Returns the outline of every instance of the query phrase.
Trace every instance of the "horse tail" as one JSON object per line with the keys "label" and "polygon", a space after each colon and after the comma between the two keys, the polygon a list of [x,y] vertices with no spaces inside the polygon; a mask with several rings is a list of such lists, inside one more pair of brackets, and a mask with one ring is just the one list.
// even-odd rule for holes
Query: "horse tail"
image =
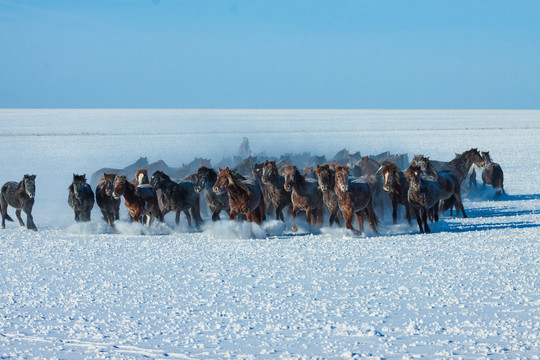
{"label": "horse tail", "polygon": [[371,200],[367,206],[365,210],[365,212],[367,216],[369,224],[373,232],[377,233],[378,235],[378,229],[380,225],[380,221],[374,210],[373,205],[373,201]]}
{"label": "horse tail", "polygon": [[13,220],[7,213],[8,204],[6,199],[5,198],[5,184],[2,188],[0,199],[0,212],[5,220],[7,220],[13,222]]}

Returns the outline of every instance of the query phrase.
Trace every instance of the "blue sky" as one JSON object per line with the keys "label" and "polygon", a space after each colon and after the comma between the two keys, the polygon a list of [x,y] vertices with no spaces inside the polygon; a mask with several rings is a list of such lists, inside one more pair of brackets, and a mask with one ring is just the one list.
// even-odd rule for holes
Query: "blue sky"
{"label": "blue sky", "polygon": [[22,1],[0,0],[0,107],[5,108],[427,108],[431,109],[478,108],[540,109],[540,1],[384,1],[324,1],[146,0],[110,0]]}

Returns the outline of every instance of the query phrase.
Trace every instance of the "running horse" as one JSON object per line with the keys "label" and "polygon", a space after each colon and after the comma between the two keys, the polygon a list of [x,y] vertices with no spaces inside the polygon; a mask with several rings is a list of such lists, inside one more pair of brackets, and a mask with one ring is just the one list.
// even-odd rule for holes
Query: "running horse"
{"label": "running horse", "polygon": [[440,189],[436,180],[430,180],[429,177],[423,177],[423,172],[420,166],[413,164],[411,164],[406,172],[409,182],[408,199],[416,217],[420,232],[422,233],[426,232],[427,233],[431,232],[427,222],[428,216],[438,222],[438,205],[440,197]]}
{"label": "running horse", "polygon": [[238,214],[245,214],[248,222],[254,222],[259,224],[266,219],[264,198],[261,189],[254,181],[248,180],[244,180],[227,167],[224,169],[219,168],[219,173],[213,188],[214,193],[218,196],[227,192],[229,199],[230,211],[229,220],[234,220]]}
{"label": "running horse", "polygon": [[2,228],[5,228],[5,220],[13,221],[7,213],[8,204],[16,209],[15,213],[19,222],[20,226],[24,226],[24,223],[21,217],[21,209],[27,214],[27,229],[38,231],[33,219],[31,212],[33,207],[35,195],[35,181],[36,175],[31,175],[25,174],[21,182],[8,182],[3,185],[1,189],[0,202],[0,206],[2,217]]}
{"label": "running horse", "polygon": [[119,215],[120,199],[113,197],[114,186],[114,182],[117,175],[113,173],[103,173],[103,177],[101,178],[101,182],[97,185],[95,193],[96,198],[96,202],[102,213],[104,220],[109,223],[110,227],[114,229],[114,221],[119,219]]}
{"label": "running horse", "polygon": [[140,186],[136,186],[127,181],[127,177],[124,175],[119,177],[117,176],[114,184],[113,197],[118,199],[123,195],[126,208],[135,222],[140,222],[143,216],[147,216],[147,225],[150,226],[152,219],[152,215],[161,222],[163,217],[159,208],[158,200],[156,192],[153,187],[148,185]]}
{"label": "running horse", "polygon": [[89,185],[86,181],[86,174],[80,175],[73,174],[73,179],[72,183],[68,188],[68,203],[74,211],[75,221],[78,222],[87,222],[91,220],[91,211],[94,206],[94,193]]}
{"label": "running horse", "polygon": [[367,217],[370,227],[374,233],[378,233],[379,220],[373,208],[372,193],[369,185],[359,180],[353,180],[349,178],[349,166],[337,166],[335,172],[335,192],[338,198],[338,203],[346,223],[346,228],[357,233],[352,224],[353,214],[355,215],[359,224],[359,231],[361,234],[364,230],[364,216]]}
{"label": "running horse", "polygon": [[296,232],[298,229],[295,223],[296,215],[298,211],[305,211],[306,215],[306,219],[308,226],[317,223],[323,223],[323,217],[322,213],[323,209],[323,195],[315,179],[306,179],[298,170],[296,166],[292,165],[285,165],[280,170],[285,179],[284,186],[285,191],[291,192],[291,198],[293,207],[291,215],[292,215],[292,231]]}

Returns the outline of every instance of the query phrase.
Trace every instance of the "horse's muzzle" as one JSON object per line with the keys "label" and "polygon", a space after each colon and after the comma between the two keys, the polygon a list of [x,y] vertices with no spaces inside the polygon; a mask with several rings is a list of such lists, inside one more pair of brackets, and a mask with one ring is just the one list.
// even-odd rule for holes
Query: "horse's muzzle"
{"label": "horse's muzzle", "polygon": [[321,191],[328,191],[328,186],[326,185],[321,185],[320,187]]}
{"label": "horse's muzzle", "polygon": [[285,184],[284,187],[285,190],[289,192],[290,190],[291,192],[291,186],[289,184]]}
{"label": "horse's muzzle", "polygon": [[383,190],[387,192],[389,191],[389,186],[385,184],[384,186],[383,184]]}

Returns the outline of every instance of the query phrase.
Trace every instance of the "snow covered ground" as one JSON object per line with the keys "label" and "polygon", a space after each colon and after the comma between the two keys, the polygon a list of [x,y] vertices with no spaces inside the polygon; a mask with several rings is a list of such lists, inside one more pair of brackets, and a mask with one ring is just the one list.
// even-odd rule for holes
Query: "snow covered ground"
{"label": "snow covered ground", "polygon": [[[0,110],[0,182],[20,180],[25,173],[37,174],[34,218],[39,232],[28,231],[11,222],[0,233],[0,358],[178,358],[182,359],[237,358],[428,358],[471,359],[540,358],[540,111],[289,110]],[[91,173],[105,166],[121,168],[146,155],[150,161],[165,160],[169,166],[179,166],[197,157],[211,158],[215,164],[224,156],[234,155],[243,136],[248,136],[253,152],[271,155],[306,151],[329,158],[343,148],[372,155],[388,150],[393,153],[424,154],[439,160],[450,160],[454,154],[475,147],[488,152],[504,168],[506,195],[495,201],[489,189],[464,201],[470,218],[444,218],[432,227],[433,234],[420,235],[416,226],[392,225],[386,216],[380,235],[355,236],[341,229],[323,227],[319,232],[291,234],[289,226],[271,220],[260,227],[225,221],[205,224],[203,232],[187,228],[183,215],[177,229],[171,213],[165,223],[145,229],[124,220],[118,225],[119,233],[112,233],[99,218],[97,206],[90,224],[76,225],[66,200],[73,173]]]}

